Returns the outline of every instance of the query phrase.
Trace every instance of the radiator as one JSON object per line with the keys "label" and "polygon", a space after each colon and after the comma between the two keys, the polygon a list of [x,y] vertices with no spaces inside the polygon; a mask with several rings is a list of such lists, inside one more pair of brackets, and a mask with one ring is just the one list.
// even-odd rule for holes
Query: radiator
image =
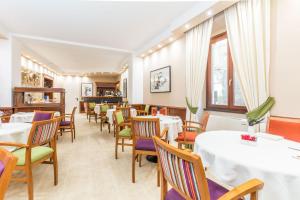
{"label": "radiator", "polygon": [[241,118],[237,118],[229,116],[210,115],[209,118],[207,126],[206,131],[221,130],[228,130],[243,131],[247,131],[248,127],[246,119]]}

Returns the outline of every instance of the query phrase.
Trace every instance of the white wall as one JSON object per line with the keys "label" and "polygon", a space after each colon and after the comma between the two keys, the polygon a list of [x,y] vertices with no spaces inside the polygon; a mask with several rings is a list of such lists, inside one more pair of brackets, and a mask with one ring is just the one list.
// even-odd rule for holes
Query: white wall
{"label": "white wall", "polygon": [[12,91],[12,70],[10,66],[10,41],[6,39],[0,39],[0,106],[3,107],[10,107],[12,104],[12,94],[11,89]]}
{"label": "white wall", "polygon": [[[158,51],[153,53],[153,54],[144,58],[144,103],[149,104],[153,104],[170,106],[174,106],[185,107],[185,98],[186,94],[185,79],[185,36],[173,42],[171,45],[165,47]],[[171,65],[171,93],[150,93],[150,71],[163,67]]]}

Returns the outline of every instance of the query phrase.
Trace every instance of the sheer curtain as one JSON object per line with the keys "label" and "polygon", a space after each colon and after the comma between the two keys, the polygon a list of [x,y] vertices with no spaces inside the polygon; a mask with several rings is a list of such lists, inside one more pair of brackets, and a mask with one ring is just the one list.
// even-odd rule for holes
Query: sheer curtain
{"label": "sheer curtain", "polygon": [[199,116],[200,116],[203,110],[202,99],[203,89],[205,81],[208,54],[213,22],[213,18],[211,18],[206,21],[192,29],[186,33],[186,87],[187,93],[186,95],[188,99],[192,106],[198,106],[198,111],[196,115],[192,115],[187,108],[187,119],[189,119],[191,114],[191,120],[199,120]]}
{"label": "sheer curtain", "polygon": [[236,72],[241,86],[242,92],[247,109],[251,110],[257,107],[265,101],[269,95],[269,84],[270,40],[270,0],[245,0],[239,2],[228,9],[224,11],[225,15],[228,38],[234,66]]}

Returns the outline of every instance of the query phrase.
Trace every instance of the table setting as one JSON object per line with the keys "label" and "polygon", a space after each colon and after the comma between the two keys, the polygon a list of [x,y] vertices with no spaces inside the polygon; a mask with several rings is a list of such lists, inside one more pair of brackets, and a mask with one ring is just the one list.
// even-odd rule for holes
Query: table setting
{"label": "table setting", "polygon": [[[19,112],[12,114],[10,117],[10,122],[13,123],[21,122],[24,123],[31,123],[33,119],[34,116],[34,112]],[[60,116],[60,113],[59,112],[55,112],[54,115],[55,117]]]}

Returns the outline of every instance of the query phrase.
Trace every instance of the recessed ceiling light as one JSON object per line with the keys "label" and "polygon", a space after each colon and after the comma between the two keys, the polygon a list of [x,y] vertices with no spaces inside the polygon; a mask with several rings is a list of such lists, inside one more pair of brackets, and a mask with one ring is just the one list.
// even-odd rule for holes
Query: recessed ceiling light
{"label": "recessed ceiling light", "polygon": [[159,43],[158,48],[161,48],[163,46],[160,44]]}
{"label": "recessed ceiling light", "polygon": [[172,37],[170,37],[169,40],[171,42],[175,39]]}
{"label": "recessed ceiling light", "polygon": [[154,51],[151,49],[150,48],[149,53],[152,53]]}
{"label": "recessed ceiling light", "polygon": [[207,10],[207,15],[210,16],[212,15],[212,11],[210,9],[208,12]]}
{"label": "recessed ceiling light", "polygon": [[145,54],[142,54],[141,57],[145,57]]}
{"label": "recessed ceiling light", "polygon": [[187,29],[191,28],[190,27],[190,24],[186,24],[185,27]]}

